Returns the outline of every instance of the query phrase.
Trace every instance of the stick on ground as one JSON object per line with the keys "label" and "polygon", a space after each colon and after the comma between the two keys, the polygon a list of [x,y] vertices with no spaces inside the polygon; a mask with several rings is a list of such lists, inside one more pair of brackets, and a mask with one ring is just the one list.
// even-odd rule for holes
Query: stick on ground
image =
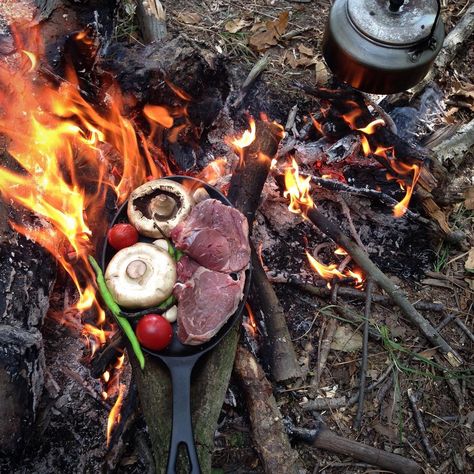
{"label": "stick on ground", "polygon": [[364,406],[365,396],[365,389],[368,355],[369,322],[371,311],[373,282],[369,277],[366,284],[366,299],[364,317],[363,343],[362,352],[362,358],[360,371],[359,388],[359,395],[358,406],[354,424],[356,430],[360,429]]}

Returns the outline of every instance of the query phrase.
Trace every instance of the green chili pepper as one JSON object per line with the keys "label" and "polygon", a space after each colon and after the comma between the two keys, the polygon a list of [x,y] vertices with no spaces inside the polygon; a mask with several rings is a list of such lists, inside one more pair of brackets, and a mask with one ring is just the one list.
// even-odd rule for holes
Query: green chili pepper
{"label": "green chili pepper", "polygon": [[175,249],[173,245],[169,239],[166,239],[168,247],[168,252],[173,259],[175,259],[176,258],[175,253]]}
{"label": "green chili pepper", "polygon": [[169,297],[160,304],[159,303],[158,308],[166,308],[171,307],[176,301],[176,297],[175,299],[174,295],[170,295]]}
{"label": "green chili pepper", "polygon": [[143,371],[145,364],[145,359],[140,345],[133,329],[128,320],[122,316],[120,308],[113,298],[108,288],[102,271],[96,260],[91,256],[88,257],[90,263],[96,274],[96,280],[99,291],[104,302],[113,315],[128,339],[141,368]]}
{"label": "green chili pepper", "polygon": [[177,262],[179,261],[184,254],[181,250],[175,248],[175,255],[174,257]]}

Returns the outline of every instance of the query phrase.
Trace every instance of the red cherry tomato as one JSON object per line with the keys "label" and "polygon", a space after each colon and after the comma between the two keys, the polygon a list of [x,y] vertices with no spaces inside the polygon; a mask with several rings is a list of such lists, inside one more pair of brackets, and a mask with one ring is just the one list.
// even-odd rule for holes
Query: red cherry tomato
{"label": "red cherry tomato", "polygon": [[138,242],[139,235],[137,230],[130,224],[123,223],[114,225],[108,232],[107,236],[109,244],[116,250],[119,250],[133,245]]}
{"label": "red cherry tomato", "polygon": [[163,317],[157,314],[147,314],[141,318],[136,327],[136,333],[138,341],[146,348],[155,351],[160,351],[169,345],[171,341],[173,333],[171,324]]}

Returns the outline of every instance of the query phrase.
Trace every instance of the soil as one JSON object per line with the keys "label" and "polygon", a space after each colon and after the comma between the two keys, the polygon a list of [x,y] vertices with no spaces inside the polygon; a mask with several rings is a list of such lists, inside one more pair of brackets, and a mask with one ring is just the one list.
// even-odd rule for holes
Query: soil
{"label": "soil", "polygon": [[[373,304],[372,325],[385,335],[382,343],[369,342],[368,382],[376,380],[391,366],[389,376],[375,391],[367,395],[362,425],[358,431],[353,428],[356,406],[319,412],[302,410],[306,401],[323,396],[330,397],[349,396],[357,392],[361,353],[360,344],[350,351],[345,347],[331,350],[318,387],[315,383],[319,345],[332,312],[329,301],[306,294],[287,284],[275,284],[276,289],[287,314],[289,328],[301,362],[307,369],[307,377],[288,384],[274,384],[278,404],[284,416],[299,426],[308,427],[320,419],[338,434],[415,459],[429,472],[455,473],[474,471],[472,426],[474,418],[472,374],[467,371],[473,368],[473,342],[454,320],[444,327],[441,334],[464,359],[463,372],[456,372],[459,393],[455,395],[443,372],[437,354],[393,306]],[[305,115],[316,112],[317,102],[293,87],[294,81],[333,86],[337,84],[323,63],[320,46],[331,1],[327,0],[300,1],[262,0],[224,2],[220,0],[174,2],[165,0],[169,37],[182,36],[195,45],[223,55],[236,84],[243,80],[261,54],[248,45],[256,23],[276,20],[284,12],[290,12],[286,36],[268,50],[270,65],[252,89],[246,101],[250,113],[267,112],[271,118],[284,124],[292,107],[298,105],[297,127],[303,126]],[[50,419],[44,421],[45,438],[57,442],[40,446],[37,452],[14,463],[0,463],[0,472],[96,472],[103,463],[106,419],[109,406],[91,395],[90,391],[100,393],[99,383],[89,380],[83,340],[49,320],[44,329],[49,370],[58,375],[48,384],[45,402]],[[473,247],[474,215],[461,198],[442,208],[454,230],[463,230],[467,237],[463,249],[428,237],[423,229],[403,228],[403,224],[379,226],[355,219],[356,226],[364,242],[371,245],[377,262],[408,295],[411,301],[442,302],[446,308],[445,313],[425,312],[424,316],[436,327],[450,313],[472,330],[473,282],[464,269],[467,251]],[[266,266],[277,273],[312,273],[302,251],[303,247],[329,242],[309,224],[292,217],[284,222],[278,220],[282,204],[276,199],[266,199],[257,218],[258,224],[254,240],[263,244],[262,256]],[[252,441],[245,403],[236,382],[232,379],[221,415],[213,461],[216,473],[259,473],[263,471]],[[376,468],[295,442],[302,467],[307,473],[352,473],[379,472]],[[472,36],[453,63],[436,81],[447,102],[473,81],[474,41]],[[147,434],[140,419],[126,436],[124,450],[115,472],[132,473],[145,472],[141,457],[143,450],[135,442],[135,433],[141,440]],[[135,43],[141,40],[126,0],[116,14],[115,41]],[[427,458],[408,403],[407,392],[410,388],[415,391],[431,445],[437,457],[436,462]],[[450,170],[446,189],[473,186],[474,165],[471,154],[459,168]],[[449,32],[471,2],[447,0],[443,2],[443,18]],[[474,117],[474,107],[448,105],[442,123],[466,123]],[[337,203],[325,200],[321,207],[348,228]],[[70,358],[57,362],[58,338],[71,349]],[[0,9],[4,13],[10,8],[13,14],[24,15],[19,2],[8,0]],[[301,60],[310,49],[312,64],[292,67],[291,57]],[[364,303],[345,299],[354,312],[362,314]],[[228,22],[242,20],[243,28],[231,34]],[[346,328],[355,341],[357,331],[339,321],[339,328]],[[399,100],[399,105],[408,104],[412,97],[408,93]],[[85,389],[70,372],[75,371],[89,388]],[[75,406],[82,406],[81,414],[71,412]],[[60,387],[68,397],[60,397],[56,387]],[[420,355],[431,362],[423,362],[413,354]],[[70,367],[63,372],[58,365]]]}

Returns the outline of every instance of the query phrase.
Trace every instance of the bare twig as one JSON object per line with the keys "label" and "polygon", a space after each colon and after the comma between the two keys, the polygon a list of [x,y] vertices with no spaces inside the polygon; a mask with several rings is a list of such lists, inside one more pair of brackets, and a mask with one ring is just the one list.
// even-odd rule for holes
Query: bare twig
{"label": "bare twig", "polygon": [[407,392],[408,398],[413,414],[415,423],[420,434],[423,447],[428,457],[431,462],[436,462],[436,456],[427,437],[426,429],[423,420],[422,416],[417,406],[417,401],[412,389],[408,389]]}
{"label": "bare twig", "polygon": [[[317,286],[316,281],[312,284],[302,282],[290,276],[285,282],[289,283],[306,292],[321,297],[325,297],[330,295],[330,290],[326,286],[327,282],[321,282],[321,286]],[[445,304],[427,301],[417,301],[413,306],[418,310],[434,312],[443,312],[445,309]],[[340,287],[338,291],[338,295],[361,300],[365,300],[367,292],[348,287]],[[381,304],[388,304],[392,303],[391,298],[380,294],[372,294],[372,301]],[[439,332],[440,328],[438,325],[437,329]]]}
{"label": "bare twig", "polygon": [[267,54],[257,61],[257,62],[252,68],[244,82],[241,87],[238,95],[236,99],[232,104],[232,107],[236,108],[240,106],[245,98],[250,88],[254,82],[259,76],[267,67],[270,61],[268,54]]}
{"label": "bare twig", "polygon": [[455,351],[441,336],[437,330],[417,311],[400,290],[370,259],[362,248],[344,234],[338,227],[315,208],[304,208],[303,211],[310,221],[338,244],[342,246],[367,275],[385,291],[399,307],[405,315],[433,345],[439,347],[450,363],[454,366],[459,366],[462,361],[461,357]]}
{"label": "bare twig", "polygon": [[368,349],[369,321],[371,312],[372,296],[373,284],[371,279],[369,278],[366,284],[366,299],[364,317],[363,345],[362,348],[362,358],[360,371],[359,388],[359,395],[358,406],[354,426],[356,430],[360,429],[364,406],[366,375],[367,369]]}

